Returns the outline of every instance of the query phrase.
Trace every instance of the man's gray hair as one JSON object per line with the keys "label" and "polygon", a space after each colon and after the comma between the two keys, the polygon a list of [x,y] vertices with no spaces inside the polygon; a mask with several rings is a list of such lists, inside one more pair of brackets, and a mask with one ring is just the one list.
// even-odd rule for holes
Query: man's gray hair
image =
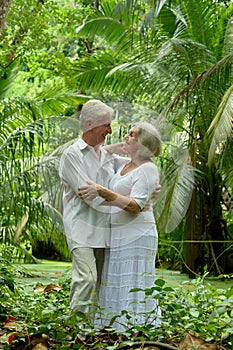
{"label": "man's gray hair", "polygon": [[155,156],[155,157],[159,155],[161,151],[162,142],[161,141],[161,137],[159,132],[155,127],[154,125],[145,121],[141,121],[134,124],[134,125],[138,127],[138,140],[141,146],[139,150],[139,154],[142,156],[148,157]]}
{"label": "man's gray hair", "polygon": [[84,104],[81,110],[80,117],[79,116],[80,122],[80,127],[82,131],[86,131],[87,127],[86,126],[86,121],[90,121],[95,125],[99,125],[98,121],[100,123],[104,116],[108,116],[112,117],[114,110],[109,106],[99,100],[92,99],[94,100],[90,100]]}

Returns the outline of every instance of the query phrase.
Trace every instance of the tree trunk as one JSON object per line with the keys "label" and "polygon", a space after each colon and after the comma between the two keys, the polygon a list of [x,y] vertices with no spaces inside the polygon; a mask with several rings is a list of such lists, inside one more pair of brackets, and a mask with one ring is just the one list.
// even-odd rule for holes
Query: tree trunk
{"label": "tree trunk", "polygon": [[204,254],[203,250],[204,246],[204,242],[202,234],[203,220],[202,215],[200,218],[199,214],[203,211],[201,207],[198,214],[197,211],[197,206],[200,206],[201,203],[197,204],[197,195],[196,190],[194,190],[188,211],[186,217],[186,222],[185,229],[187,233],[186,236],[186,242],[185,267],[185,271],[189,276],[191,278],[195,278],[197,273],[203,273],[204,263]]}
{"label": "tree trunk", "polygon": [[217,169],[213,168],[210,168],[209,179],[209,209],[209,215],[208,226],[206,230],[209,240],[214,242],[210,242],[210,258],[209,269],[214,270],[215,274],[220,274],[225,272],[224,259],[225,261],[225,246],[224,242],[227,237],[224,237],[224,228],[223,224],[221,202],[222,184],[222,180],[218,173]]}
{"label": "tree trunk", "polygon": [[[199,192],[197,188],[194,188],[189,208],[186,215],[185,229],[186,233],[186,243],[185,266],[185,271],[189,276],[191,278],[195,278],[197,273],[202,273],[203,263],[202,261],[203,257],[203,239],[202,232],[204,232],[203,227],[203,215],[201,215],[203,211],[203,202],[200,198],[201,194]],[[190,154],[192,161],[193,168],[197,166],[197,133],[190,149]]]}
{"label": "tree trunk", "polygon": [[214,273],[216,276],[226,272],[228,267],[226,262],[230,255],[224,242],[227,238],[225,234],[224,220],[222,218],[221,198],[222,186],[222,181],[216,169],[208,169],[204,178],[199,182],[198,187],[194,190],[190,205],[186,217],[186,248],[185,271],[189,276],[191,278],[195,278],[196,274],[203,274],[205,266],[209,272]]}
{"label": "tree trunk", "polygon": [[1,37],[2,31],[3,31],[7,16],[8,13],[11,5],[12,0],[0,0],[0,35]]}

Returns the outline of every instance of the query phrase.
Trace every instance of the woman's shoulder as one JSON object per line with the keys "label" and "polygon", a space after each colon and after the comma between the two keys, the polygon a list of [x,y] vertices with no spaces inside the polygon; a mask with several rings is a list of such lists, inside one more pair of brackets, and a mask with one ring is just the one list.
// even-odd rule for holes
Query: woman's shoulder
{"label": "woman's shoulder", "polygon": [[145,176],[149,181],[150,178],[153,182],[153,179],[158,178],[159,178],[159,171],[157,166],[152,162],[146,162],[141,165],[141,166],[137,168],[141,174],[141,175]]}
{"label": "woman's shoulder", "polygon": [[141,169],[147,169],[151,171],[158,171],[158,169],[156,165],[151,161],[147,161],[149,162],[146,162],[140,165],[142,166],[139,166],[143,168]]}

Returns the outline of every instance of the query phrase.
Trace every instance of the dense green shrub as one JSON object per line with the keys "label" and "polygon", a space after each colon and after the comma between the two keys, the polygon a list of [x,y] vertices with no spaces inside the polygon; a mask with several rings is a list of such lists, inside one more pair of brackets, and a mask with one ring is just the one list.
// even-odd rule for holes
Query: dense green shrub
{"label": "dense green shrub", "polygon": [[[15,318],[15,322],[20,328],[20,332],[15,330],[10,331],[9,336],[16,334],[16,338],[12,344],[24,338],[25,345],[28,340],[43,335],[49,339],[50,347],[54,349],[61,349],[71,345],[75,348],[88,349],[102,347],[108,349],[117,349],[126,344],[142,341],[156,341],[161,343],[180,344],[184,338],[186,333],[194,334],[209,343],[217,343],[223,346],[232,346],[233,328],[232,322],[233,312],[233,287],[225,289],[218,289],[208,284],[204,276],[175,288],[168,287],[163,279],[157,279],[153,287],[144,291],[146,298],[151,296],[158,299],[162,312],[161,326],[157,328],[149,324],[142,326],[131,325],[131,317],[125,310],[128,320],[124,334],[118,334],[110,327],[98,331],[88,320],[87,315],[79,313],[71,314],[69,308],[70,271],[68,270],[60,279],[46,286],[41,285],[36,283],[36,275],[34,287],[28,285],[26,277],[17,282],[15,293],[5,293],[1,300],[1,304],[4,309],[5,315],[10,315]],[[6,345],[5,349],[12,349]]]}

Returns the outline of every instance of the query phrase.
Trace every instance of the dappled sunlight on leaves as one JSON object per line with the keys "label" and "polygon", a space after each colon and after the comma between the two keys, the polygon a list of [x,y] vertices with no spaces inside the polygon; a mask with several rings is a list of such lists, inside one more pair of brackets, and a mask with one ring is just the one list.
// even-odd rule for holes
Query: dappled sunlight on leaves
{"label": "dappled sunlight on leaves", "polygon": [[41,285],[37,285],[34,290],[35,293],[47,293],[51,291],[55,291],[59,292],[62,288],[61,286],[57,285],[50,284],[45,287]]}

